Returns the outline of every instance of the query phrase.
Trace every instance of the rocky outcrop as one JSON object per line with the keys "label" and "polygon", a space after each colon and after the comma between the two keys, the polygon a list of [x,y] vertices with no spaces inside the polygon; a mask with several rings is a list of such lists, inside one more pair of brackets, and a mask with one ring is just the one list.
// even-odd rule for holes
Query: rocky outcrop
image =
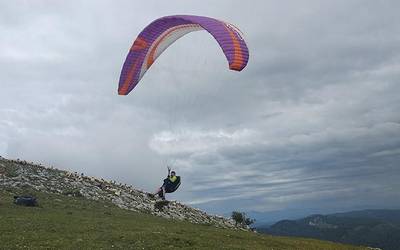
{"label": "rocky outcrop", "polygon": [[185,205],[175,201],[159,201],[150,194],[127,185],[101,179],[86,176],[82,174],[68,172],[46,167],[40,165],[19,160],[10,160],[0,157],[0,188],[26,188],[44,192],[56,193],[71,196],[81,196],[88,199],[109,201],[121,208],[134,211],[146,213],[170,219],[185,220],[193,223],[202,224],[208,224],[224,228],[232,228],[244,230],[248,230],[248,228],[237,226],[233,220],[214,215],[209,215],[202,211]]}

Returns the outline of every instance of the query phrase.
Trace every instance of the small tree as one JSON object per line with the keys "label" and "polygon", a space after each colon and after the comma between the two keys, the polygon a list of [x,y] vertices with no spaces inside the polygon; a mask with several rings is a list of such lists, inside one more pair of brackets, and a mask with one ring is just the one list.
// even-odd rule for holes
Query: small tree
{"label": "small tree", "polygon": [[233,211],[231,217],[235,222],[237,226],[238,224],[242,225],[246,225],[248,226],[254,223],[255,221],[255,219],[248,218],[246,214],[243,212]]}
{"label": "small tree", "polygon": [[239,212],[237,211],[233,211],[231,217],[235,222],[237,224],[242,224],[244,221],[244,213]]}

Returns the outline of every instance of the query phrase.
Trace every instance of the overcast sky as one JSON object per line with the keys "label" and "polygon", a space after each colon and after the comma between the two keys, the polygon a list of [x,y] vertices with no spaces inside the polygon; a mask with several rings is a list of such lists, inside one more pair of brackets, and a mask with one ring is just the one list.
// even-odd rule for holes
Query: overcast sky
{"label": "overcast sky", "polygon": [[[346,0],[324,1],[184,1],[0,1],[0,155],[9,158],[18,158],[127,183],[147,191],[154,191],[166,174],[166,164],[170,164],[182,177],[183,182],[179,191],[169,197],[214,213],[228,213],[233,210],[267,212],[300,210],[324,213],[369,208],[400,208],[400,30],[399,1]],[[117,96],[117,90],[120,71],[130,46],[142,29],[154,19],[172,14],[190,14],[214,17],[235,24],[243,32],[250,51],[249,65],[241,72],[230,71],[224,55],[215,40],[205,31],[192,33],[180,39],[161,55],[136,88],[127,96]]]}

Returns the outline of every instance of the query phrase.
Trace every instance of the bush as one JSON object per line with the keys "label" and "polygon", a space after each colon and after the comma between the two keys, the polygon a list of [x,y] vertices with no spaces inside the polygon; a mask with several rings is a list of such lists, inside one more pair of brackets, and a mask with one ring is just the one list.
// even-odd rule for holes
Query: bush
{"label": "bush", "polygon": [[239,223],[239,225],[248,226],[254,223],[255,221],[255,219],[248,218],[246,214],[243,212],[233,211],[231,217],[235,222],[237,226]]}

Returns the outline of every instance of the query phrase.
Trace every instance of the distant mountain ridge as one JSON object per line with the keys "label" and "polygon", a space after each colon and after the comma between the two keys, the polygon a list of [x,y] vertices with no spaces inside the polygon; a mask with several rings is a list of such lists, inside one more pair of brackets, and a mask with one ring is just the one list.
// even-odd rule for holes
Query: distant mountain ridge
{"label": "distant mountain ridge", "polygon": [[306,237],[359,245],[366,245],[381,248],[385,250],[396,250],[400,249],[400,210],[379,209],[375,210],[368,210],[354,211],[343,213],[338,213],[326,215],[317,214],[296,220],[283,220],[276,223],[269,227],[258,228],[258,231],[274,235]]}
{"label": "distant mountain ridge", "polygon": [[365,209],[367,210],[351,211],[352,212],[339,213],[331,214],[338,217],[365,218],[369,218],[387,222],[390,223],[400,224],[400,209]]}

